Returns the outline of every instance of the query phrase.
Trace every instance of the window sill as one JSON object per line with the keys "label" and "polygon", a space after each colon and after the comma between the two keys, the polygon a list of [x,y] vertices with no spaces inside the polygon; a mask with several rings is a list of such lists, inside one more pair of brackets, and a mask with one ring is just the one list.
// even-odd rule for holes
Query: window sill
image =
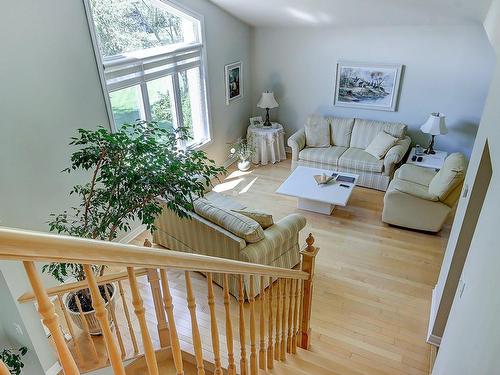
{"label": "window sill", "polygon": [[213,141],[211,138],[206,138],[198,143],[194,143],[194,144],[188,146],[187,148],[191,150],[202,150],[214,142]]}

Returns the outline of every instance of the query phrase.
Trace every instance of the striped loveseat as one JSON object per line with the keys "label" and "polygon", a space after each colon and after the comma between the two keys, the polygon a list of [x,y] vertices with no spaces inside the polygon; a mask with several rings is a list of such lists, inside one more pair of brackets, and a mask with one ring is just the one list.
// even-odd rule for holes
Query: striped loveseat
{"label": "striped loveseat", "polygon": [[[300,263],[299,246],[299,232],[306,224],[305,218],[298,214],[291,214],[278,221],[263,231],[264,238],[254,243],[249,243],[222,227],[193,212],[189,212],[190,219],[181,219],[172,211],[166,207],[166,202],[164,202],[162,214],[157,217],[155,223],[156,229],[153,235],[154,242],[171,250],[204,255],[291,269]],[[245,210],[245,206],[222,194],[211,192],[204,197],[217,206],[229,211],[228,220],[232,210]],[[239,282],[235,275],[229,275],[230,293],[237,298]],[[219,285],[223,285],[223,276],[219,274],[214,274],[213,279]],[[245,297],[248,298],[249,286],[249,280],[245,279]],[[255,295],[257,296],[259,288],[254,284]]]}
{"label": "striped loveseat", "polygon": [[[287,141],[292,150],[292,169],[299,165],[359,174],[358,185],[379,190],[386,191],[397,165],[401,162],[408,150],[412,140],[406,134],[407,126],[403,124],[350,118],[328,117],[320,120],[328,122],[330,129],[329,139],[324,140],[323,147],[307,147],[306,132],[304,128],[292,135]],[[397,143],[388,151],[384,158],[378,159],[364,151],[380,132],[384,132],[398,139]],[[318,115],[313,115],[307,121],[317,121]]]}

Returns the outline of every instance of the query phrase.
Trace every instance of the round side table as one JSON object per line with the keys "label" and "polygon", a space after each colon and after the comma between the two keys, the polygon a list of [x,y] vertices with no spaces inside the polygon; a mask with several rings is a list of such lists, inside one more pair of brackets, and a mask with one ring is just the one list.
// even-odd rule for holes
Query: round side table
{"label": "round side table", "polygon": [[254,145],[255,151],[252,161],[255,164],[267,165],[269,162],[276,163],[286,159],[284,137],[285,133],[282,125],[274,121],[270,127],[258,126],[249,126],[247,132],[247,141]]}

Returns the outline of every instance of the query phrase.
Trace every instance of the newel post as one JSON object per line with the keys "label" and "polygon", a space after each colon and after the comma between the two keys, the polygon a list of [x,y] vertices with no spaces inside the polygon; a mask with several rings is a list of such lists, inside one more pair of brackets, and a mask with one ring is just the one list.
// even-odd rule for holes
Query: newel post
{"label": "newel post", "polygon": [[[157,328],[160,341],[160,344],[162,348],[170,346],[170,339],[166,317],[165,311],[163,303],[163,296],[160,285],[160,279],[159,274],[157,269],[147,269],[147,275],[148,281],[150,285],[157,321]],[[146,238],[144,242],[144,247],[152,247],[152,243]]]}
{"label": "newel post", "polygon": [[301,270],[309,274],[309,278],[304,281],[303,299],[302,302],[303,307],[302,309],[301,326],[300,347],[307,350],[309,348],[311,339],[311,332],[310,323],[312,306],[313,284],[315,265],[315,258],[320,248],[313,246],[315,240],[311,233],[306,240],[307,246],[301,251],[302,257],[302,265]]}

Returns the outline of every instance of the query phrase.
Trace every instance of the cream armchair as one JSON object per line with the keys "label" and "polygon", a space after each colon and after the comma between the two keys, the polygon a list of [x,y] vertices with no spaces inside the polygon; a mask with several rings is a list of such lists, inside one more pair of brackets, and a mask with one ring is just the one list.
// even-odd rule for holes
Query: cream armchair
{"label": "cream armchair", "polygon": [[397,170],[394,177],[389,186],[384,198],[384,207],[382,217],[382,221],[389,224],[420,230],[435,232],[440,231],[445,221],[459,198],[467,166],[465,155],[459,153],[455,153],[448,156],[442,168],[439,172],[407,163]]}

